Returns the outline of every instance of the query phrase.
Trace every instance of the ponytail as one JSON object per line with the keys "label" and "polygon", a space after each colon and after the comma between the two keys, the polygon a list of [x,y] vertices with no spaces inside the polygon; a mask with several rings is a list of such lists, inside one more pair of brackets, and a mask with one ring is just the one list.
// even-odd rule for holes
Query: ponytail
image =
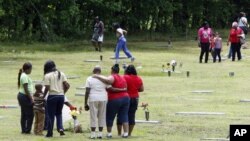
{"label": "ponytail", "polygon": [[114,73],[118,74],[120,70],[119,65],[120,64],[116,64],[111,68]]}
{"label": "ponytail", "polygon": [[30,62],[26,62],[25,64],[24,62],[22,69],[19,70],[18,77],[18,87],[19,89],[21,84],[20,83],[21,74],[27,70],[32,69],[32,64]]}
{"label": "ponytail", "polygon": [[18,88],[20,88],[20,78],[23,71],[24,70],[20,69],[18,75],[18,81],[17,85],[18,83]]}
{"label": "ponytail", "polygon": [[126,35],[127,33],[127,31],[125,30],[123,30],[123,35]]}

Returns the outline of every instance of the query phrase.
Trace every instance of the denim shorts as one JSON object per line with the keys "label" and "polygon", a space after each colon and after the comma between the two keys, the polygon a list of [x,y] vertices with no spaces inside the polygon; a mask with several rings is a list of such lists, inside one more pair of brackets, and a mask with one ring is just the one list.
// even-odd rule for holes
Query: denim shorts
{"label": "denim shorts", "polygon": [[125,97],[121,98],[112,100],[109,100],[107,104],[106,119],[106,121],[107,127],[111,127],[113,126],[113,122],[115,118],[116,114],[117,116],[117,117],[121,123],[125,123],[128,122],[128,113],[130,100],[129,97]]}

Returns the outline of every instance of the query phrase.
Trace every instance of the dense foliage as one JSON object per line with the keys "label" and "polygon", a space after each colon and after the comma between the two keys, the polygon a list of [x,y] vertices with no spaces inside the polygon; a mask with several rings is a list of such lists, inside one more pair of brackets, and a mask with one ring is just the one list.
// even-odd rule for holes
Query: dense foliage
{"label": "dense foliage", "polygon": [[45,41],[56,40],[59,38],[71,39],[69,38],[89,38],[93,25],[93,18],[98,15],[105,24],[105,30],[107,33],[112,31],[112,23],[119,22],[121,26],[132,32],[149,31],[150,33],[155,32],[169,33],[174,32],[185,32],[188,30],[198,28],[204,20],[209,21],[210,25],[217,28],[223,28],[228,27],[233,20],[237,19],[237,15],[241,10],[249,14],[250,14],[250,0],[0,0],[0,21],[1,25],[0,30],[0,39],[27,40],[38,40]]}

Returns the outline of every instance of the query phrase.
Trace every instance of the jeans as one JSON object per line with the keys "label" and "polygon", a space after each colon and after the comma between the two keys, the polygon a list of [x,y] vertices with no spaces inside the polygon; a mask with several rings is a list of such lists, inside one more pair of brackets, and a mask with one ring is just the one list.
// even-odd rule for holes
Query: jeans
{"label": "jeans", "polygon": [[24,133],[29,134],[31,131],[34,117],[33,108],[33,104],[32,104],[30,99],[27,95],[20,93],[19,93],[17,98],[20,106],[21,108],[21,122],[20,120],[21,125],[21,129],[22,133]]}
{"label": "jeans", "polygon": [[[130,98],[129,108],[128,113],[128,119],[129,125],[135,125],[135,114],[138,106],[139,100],[139,98]],[[117,125],[122,125],[122,123],[118,118],[117,121]]]}
{"label": "jeans", "polygon": [[115,58],[118,59],[119,59],[119,53],[121,49],[122,49],[125,54],[128,58],[131,58],[132,56],[131,52],[128,50],[127,46],[117,46],[115,50]]}
{"label": "jeans", "polygon": [[238,60],[241,60],[242,56],[241,58],[241,51],[240,53],[241,45],[240,43],[231,43],[232,53],[232,61],[235,61],[236,52],[237,54]]}
{"label": "jeans", "polygon": [[202,63],[203,56],[205,53],[205,63],[207,63],[208,62],[209,50],[210,43],[201,43],[201,49],[200,56],[199,60],[200,58],[200,63]]}
{"label": "jeans", "polygon": [[122,123],[124,123],[128,122],[128,118],[129,102],[129,97],[125,97],[121,98],[112,100],[109,100],[107,104],[106,121],[107,127],[112,127],[113,125],[113,121],[114,121],[116,114],[117,116],[117,120]]}
{"label": "jeans", "polygon": [[48,132],[47,130],[47,135],[45,136],[49,137],[52,137],[53,135],[54,120],[56,115],[57,123],[57,124],[62,125],[62,112],[64,101],[64,95],[49,95],[47,101],[47,105],[46,109],[47,107],[48,116],[48,120],[47,124],[48,124],[47,128]]}
{"label": "jeans", "polygon": [[229,48],[228,58],[229,60],[232,56],[232,48],[231,44]]}
{"label": "jeans", "polygon": [[221,54],[221,49],[217,48],[215,48],[214,51],[213,62],[216,62],[217,55],[219,59],[219,62],[221,62],[221,57],[220,52]]}

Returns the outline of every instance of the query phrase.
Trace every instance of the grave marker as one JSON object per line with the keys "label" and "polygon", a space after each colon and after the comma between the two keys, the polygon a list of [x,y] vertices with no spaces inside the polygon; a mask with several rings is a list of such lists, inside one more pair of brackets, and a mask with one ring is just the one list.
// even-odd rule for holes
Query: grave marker
{"label": "grave marker", "polygon": [[238,102],[250,102],[250,99],[243,99]]}
{"label": "grave marker", "polygon": [[7,109],[12,108],[18,108],[18,106],[16,105],[0,105],[0,108],[6,109],[9,108]]}
{"label": "grave marker", "polygon": [[225,115],[225,113],[219,112],[176,112],[175,115]]}
{"label": "grave marker", "polygon": [[84,60],[84,62],[91,62],[89,63],[94,62],[100,62],[100,60]]}
{"label": "grave marker", "polygon": [[190,91],[193,93],[202,93],[207,94],[215,92],[212,90],[196,90],[194,91]]}
{"label": "grave marker", "polygon": [[67,76],[67,79],[75,79],[80,78],[80,76]]}
{"label": "grave marker", "polygon": [[152,121],[148,120],[150,121],[142,120],[135,120],[136,123],[146,123],[157,124],[161,122],[158,121]]}

